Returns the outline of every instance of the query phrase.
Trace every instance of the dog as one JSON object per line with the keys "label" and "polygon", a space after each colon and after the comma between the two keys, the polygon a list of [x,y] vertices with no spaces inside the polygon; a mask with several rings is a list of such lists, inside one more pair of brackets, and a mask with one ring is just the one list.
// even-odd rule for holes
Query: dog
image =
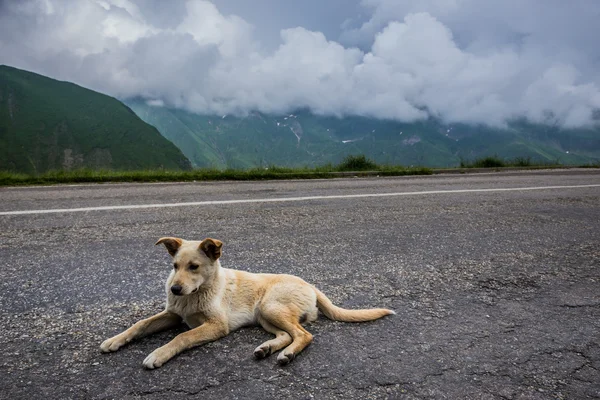
{"label": "dog", "polygon": [[256,274],[221,267],[219,259],[222,253],[222,242],[216,239],[207,238],[201,241],[190,241],[173,237],[162,237],[155,244],[163,244],[173,259],[173,268],[166,282],[167,297],[165,310],[149,318],[139,321],[123,332],[103,342],[100,347],[103,352],[114,352],[134,339],[173,327],[184,321],[191,329],[176,336],[173,340],[149,354],[143,362],[143,366],[149,369],[157,368],[183,351],[218,339],[241,327],[258,324],[276,337],[263,343],[254,350],[254,357],[262,359],[280,350],[276,361],[283,366],[291,362],[314,338],[301,324],[317,320],[318,309],[329,318],[337,321],[356,322],[371,321],[396,312],[380,308],[372,309],[350,310],[337,307],[319,290],[298,277],[284,274]]}

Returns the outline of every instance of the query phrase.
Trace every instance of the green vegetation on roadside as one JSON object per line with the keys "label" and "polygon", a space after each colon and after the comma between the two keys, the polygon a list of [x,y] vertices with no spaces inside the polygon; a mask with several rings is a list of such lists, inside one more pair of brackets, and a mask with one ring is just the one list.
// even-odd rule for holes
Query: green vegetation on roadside
{"label": "green vegetation on roadside", "polygon": [[557,167],[562,165],[559,161],[551,162],[533,162],[530,157],[518,157],[511,159],[503,159],[497,156],[489,156],[475,159],[474,161],[461,160],[460,165],[461,168],[495,168],[518,167]]}
{"label": "green vegetation on roadside", "polygon": [[[77,183],[154,182],[172,182],[230,180],[244,180],[317,179],[336,178],[350,176],[386,176],[431,175],[437,170],[423,167],[414,167],[407,168],[402,166],[380,165],[374,162],[363,155],[350,155],[337,165],[329,164],[314,168],[292,168],[273,166],[261,168],[241,169],[227,169],[223,170],[203,168],[186,171],[159,169],[124,171],[81,169],[68,171],[62,170],[49,171],[41,174],[28,174],[0,171],[0,186],[38,185]],[[535,163],[528,159],[516,159],[506,160],[496,157],[486,157],[468,162],[462,160],[460,168],[440,170],[446,172],[461,172],[468,169],[481,168],[497,169],[502,168],[529,168],[533,169],[550,168],[565,168],[560,164],[553,164]],[[582,168],[600,168],[600,163],[578,166]]]}
{"label": "green vegetation on roadside", "polygon": [[28,174],[0,171],[0,186],[30,185],[41,184],[121,182],[166,182],[189,181],[232,180],[304,179],[331,178],[346,176],[349,172],[353,176],[374,172],[380,176],[427,175],[432,174],[432,170],[428,168],[407,168],[400,166],[388,166],[378,165],[369,160],[364,156],[348,156],[339,165],[329,165],[313,168],[289,168],[273,166],[264,168],[240,169],[196,169],[188,171],[164,170],[160,169],[131,171],[119,171],[83,169],[67,171],[50,171],[39,174]]}
{"label": "green vegetation on roadside", "polygon": [[372,161],[367,159],[365,155],[358,155],[356,156],[350,155],[344,158],[344,160],[335,168],[339,171],[359,171],[378,170],[382,168]]}

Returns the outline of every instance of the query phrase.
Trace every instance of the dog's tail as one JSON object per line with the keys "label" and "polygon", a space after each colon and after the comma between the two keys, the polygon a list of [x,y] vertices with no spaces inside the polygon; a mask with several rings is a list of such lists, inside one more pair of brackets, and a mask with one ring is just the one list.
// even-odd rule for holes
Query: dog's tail
{"label": "dog's tail", "polygon": [[364,309],[354,310],[344,309],[336,306],[319,290],[313,286],[314,289],[317,296],[317,306],[329,319],[346,322],[361,322],[374,320],[390,314],[396,314],[393,310],[379,308],[371,309]]}

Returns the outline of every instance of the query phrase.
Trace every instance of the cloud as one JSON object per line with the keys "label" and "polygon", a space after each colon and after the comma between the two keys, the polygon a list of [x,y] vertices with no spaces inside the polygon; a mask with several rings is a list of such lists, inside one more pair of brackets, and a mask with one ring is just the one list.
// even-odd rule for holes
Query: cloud
{"label": "cloud", "polygon": [[259,21],[221,12],[211,1],[195,0],[174,3],[173,13],[160,24],[158,14],[169,11],[153,1],[107,0],[70,2],[65,0],[17,0],[0,3],[0,62],[76,83],[122,98],[141,96],[155,104],[178,107],[201,113],[242,114],[255,110],[280,113],[302,108],[329,115],[361,115],[408,121],[435,116],[450,122],[468,122],[501,125],[510,118],[525,117],[538,122],[556,121],[566,126],[590,125],[594,111],[600,109],[599,67],[600,53],[590,32],[600,33],[596,23],[600,6],[591,0],[576,0],[570,5],[558,0],[513,0],[484,2],[473,0],[366,0],[361,3],[368,15],[359,23],[340,14],[339,40],[333,40],[320,31],[282,25],[277,46],[268,45]]}
{"label": "cloud", "polygon": [[153,107],[164,107],[164,101],[163,101],[159,99],[150,99],[146,101],[146,104]]}

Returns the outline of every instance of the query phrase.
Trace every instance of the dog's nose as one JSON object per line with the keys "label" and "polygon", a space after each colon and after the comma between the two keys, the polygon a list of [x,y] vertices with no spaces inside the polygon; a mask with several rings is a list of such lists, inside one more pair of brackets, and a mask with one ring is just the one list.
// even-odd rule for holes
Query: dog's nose
{"label": "dog's nose", "polygon": [[182,291],[182,287],[179,285],[175,285],[171,286],[171,292],[176,295],[180,295]]}

